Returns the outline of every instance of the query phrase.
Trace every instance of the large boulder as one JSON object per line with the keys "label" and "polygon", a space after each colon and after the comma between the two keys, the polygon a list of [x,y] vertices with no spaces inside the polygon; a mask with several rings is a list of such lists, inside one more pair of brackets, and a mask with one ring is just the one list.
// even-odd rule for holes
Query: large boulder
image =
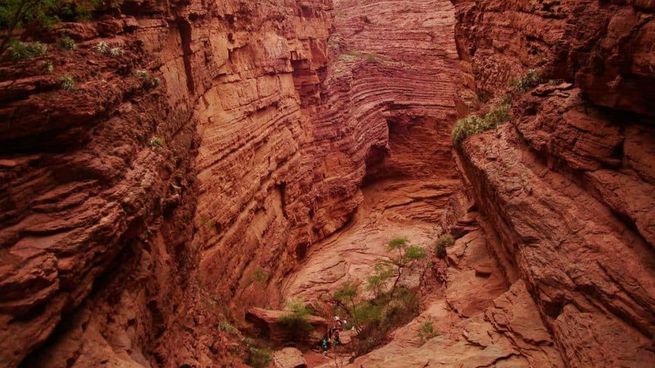
{"label": "large boulder", "polygon": [[249,309],[246,313],[246,321],[250,322],[253,326],[256,334],[260,337],[274,342],[281,343],[293,342],[309,344],[316,344],[320,341],[327,331],[328,327],[328,321],[322,317],[314,316],[307,316],[307,322],[314,328],[306,333],[299,333],[299,331],[291,329],[283,323],[283,319],[289,312],[278,310],[270,310],[256,307]]}
{"label": "large boulder", "polygon": [[305,360],[301,351],[295,348],[291,347],[287,347],[274,353],[273,354],[273,363],[275,368],[307,368],[307,363]]}

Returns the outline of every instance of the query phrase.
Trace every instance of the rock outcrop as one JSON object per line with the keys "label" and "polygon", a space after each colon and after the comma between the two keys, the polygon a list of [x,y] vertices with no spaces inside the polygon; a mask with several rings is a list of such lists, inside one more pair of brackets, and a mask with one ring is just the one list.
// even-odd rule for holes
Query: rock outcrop
{"label": "rock outcrop", "polygon": [[[538,309],[522,280],[516,281],[510,287],[503,269],[490,252],[492,248],[487,239],[491,235],[482,230],[490,225],[479,226],[477,213],[469,212],[464,216],[468,229],[461,233],[453,246],[448,248],[448,276],[442,288],[422,294],[425,301],[424,311],[410,323],[393,332],[388,343],[358,358],[347,367],[450,367],[454,366],[471,367],[490,366],[565,367],[552,336],[540,318]],[[420,334],[429,325],[430,335]],[[317,286],[310,286],[308,290],[317,289]]]}
{"label": "rock outcrop", "polygon": [[317,345],[326,334],[330,323],[324,318],[316,316],[306,316],[303,321],[312,327],[306,331],[298,330],[298,326],[290,327],[287,323],[290,312],[278,310],[269,310],[255,307],[248,310],[245,317],[246,321],[251,323],[256,331],[256,336],[258,337],[277,344],[294,343],[312,345]]}
{"label": "rock outcrop", "polygon": [[652,121],[652,83],[653,5],[647,2],[598,2],[594,1],[530,2],[458,2],[458,44],[464,67],[471,72],[475,85],[467,85],[480,96],[506,93],[514,78],[519,79],[531,68],[537,68],[546,82],[524,94],[514,93],[511,122],[497,130],[467,139],[460,149],[460,163],[472,196],[500,240],[494,247],[495,256],[506,264],[511,281],[524,282],[561,353],[566,365],[571,367],[608,366],[647,367],[655,362],[652,340],[655,323],[655,256],[653,252],[653,181],[651,163],[655,149]]}
{"label": "rock outcrop", "polygon": [[[162,3],[125,1],[122,7],[125,16],[80,23],[63,23],[49,38],[65,33],[77,41],[77,48],[70,52],[51,47],[48,55],[20,63],[2,63],[2,146],[0,161],[1,186],[0,321],[0,366],[14,367],[39,346],[44,347],[28,358],[28,366],[81,367],[115,364],[134,366],[209,366],[215,361],[230,362],[227,341],[217,322],[227,316],[227,298],[246,288],[237,281],[249,279],[243,263],[230,261],[230,257],[251,257],[265,242],[272,253],[260,255],[282,269],[295,263],[295,251],[285,260],[286,247],[287,217],[300,218],[293,210],[297,193],[313,199],[311,157],[296,152],[311,143],[307,117],[302,113],[301,99],[311,99],[319,80],[317,71],[326,68],[326,40],[330,26],[329,1],[286,2],[200,1]],[[73,83],[65,89],[60,87],[62,77]],[[261,235],[272,225],[271,239]],[[267,181],[267,170],[280,171]],[[262,211],[257,202],[274,212]]]}

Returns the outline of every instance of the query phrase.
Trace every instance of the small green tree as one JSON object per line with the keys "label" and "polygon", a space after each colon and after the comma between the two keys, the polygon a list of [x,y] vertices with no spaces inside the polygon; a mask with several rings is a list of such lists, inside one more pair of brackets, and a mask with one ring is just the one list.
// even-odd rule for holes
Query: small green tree
{"label": "small green tree", "polygon": [[393,266],[386,262],[378,260],[375,265],[374,271],[373,275],[367,278],[367,289],[373,292],[376,298],[378,298],[382,295],[385,290],[386,286],[395,273]]}
{"label": "small green tree", "polygon": [[453,237],[449,234],[446,234],[439,237],[435,243],[434,251],[436,257],[442,259],[446,258],[447,254],[447,248],[453,245],[454,241]]}
{"label": "small green tree", "polygon": [[427,256],[425,249],[417,245],[411,245],[406,238],[395,238],[390,240],[386,247],[391,255],[389,259],[380,259],[376,260],[373,274],[367,278],[366,286],[367,290],[373,292],[374,298],[370,300],[362,300],[358,285],[351,281],[343,282],[333,295],[333,299],[340,313],[345,313],[351,321],[357,332],[357,339],[351,349],[357,355],[364,354],[376,346],[384,342],[386,336],[393,328],[411,319],[418,311],[418,297],[415,292],[401,284],[403,276],[416,269]]}
{"label": "small green tree", "polygon": [[342,283],[340,287],[334,292],[333,298],[337,303],[342,305],[349,313],[352,317],[352,312],[355,308],[356,304],[356,299],[358,295],[358,286],[351,281],[347,281]]}
{"label": "small green tree", "polygon": [[406,238],[394,238],[387,245],[387,250],[390,252],[396,252],[397,256],[390,258],[391,259],[387,262],[395,268],[395,278],[391,288],[390,297],[393,298],[403,274],[409,269],[411,269],[419,262],[427,257],[427,253],[423,247],[416,245],[410,245]]}

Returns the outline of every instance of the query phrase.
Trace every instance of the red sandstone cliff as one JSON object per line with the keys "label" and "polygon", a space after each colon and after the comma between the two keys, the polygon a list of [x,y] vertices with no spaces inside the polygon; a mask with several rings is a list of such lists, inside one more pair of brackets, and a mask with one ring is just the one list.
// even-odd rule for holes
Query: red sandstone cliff
{"label": "red sandstone cliff", "polygon": [[[438,300],[383,348],[359,359],[356,364],[390,367],[471,365],[651,367],[655,359],[652,346],[655,298],[653,125],[653,1],[350,1],[221,1],[125,2],[122,17],[65,26],[78,43],[77,51],[55,50],[34,61],[0,65],[0,321],[0,366],[9,367],[159,366],[163,367],[240,365],[241,347],[218,324],[250,305],[279,306],[289,275],[299,272],[291,291],[311,293],[312,274],[332,265],[358,265],[352,247],[306,259],[314,245],[356,221],[360,208],[390,216],[395,221],[351,226],[343,238],[352,243],[382,242],[390,233],[371,235],[373,230],[403,231],[417,223],[426,242],[443,214],[445,225],[460,226],[460,237],[450,252],[449,284],[432,297]],[[567,81],[545,84],[514,99],[510,124],[465,141],[456,156],[469,195],[479,211],[464,216],[466,201],[454,193],[459,185],[449,139],[452,122],[492,96],[500,96],[530,68],[538,68],[547,79]],[[422,345],[414,340],[418,324],[433,317],[443,334]],[[118,56],[102,55],[94,49],[101,40],[125,51]],[[59,87],[62,74],[76,79],[76,90],[66,92]],[[354,273],[370,269],[371,259]],[[47,74],[46,59],[55,69]]]}
{"label": "red sandstone cliff", "polygon": [[655,157],[655,131],[652,124],[653,100],[655,21],[652,2],[551,1],[547,2],[457,1],[458,45],[464,68],[471,73],[469,88],[480,96],[491,94],[502,95],[514,78],[520,78],[531,68],[539,69],[545,80],[563,79],[571,83],[549,82],[514,98],[511,122],[498,129],[467,139],[459,152],[461,165],[471,194],[501,240],[493,251],[508,266],[506,271],[510,281],[523,278],[568,367],[609,366],[638,367],[652,366],[655,356],[652,345],[655,322],[655,270],[653,212],[655,204],[652,161]]}
{"label": "red sandstone cliff", "polygon": [[[23,62],[2,64],[2,146],[0,161],[1,190],[0,319],[0,367],[14,367],[27,356],[27,366],[86,367],[104,364],[135,366],[210,366],[218,360],[230,365],[229,355],[239,355],[239,347],[230,350],[217,321],[226,318],[224,291],[238,286],[230,280],[244,278],[242,268],[226,259],[208,268],[220,243],[215,237],[230,239],[228,255],[250,259],[260,245],[244,233],[244,224],[252,224],[257,238],[266,227],[267,215],[274,214],[286,224],[287,210],[279,204],[285,200],[293,209],[296,193],[306,192],[313,180],[308,170],[298,171],[312,162],[295,152],[308,142],[300,98],[312,98],[300,89],[319,83],[316,71],[326,66],[326,38],[330,26],[329,5],[323,1],[250,3],[238,1],[124,3],[125,17],[63,26],[78,43],[75,52],[52,49],[47,56]],[[250,215],[263,212],[252,205],[268,195],[277,201],[260,220],[242,221]],[[283,266],[286,242],[277,239],[278,244],[267,247]],[[99,41],[124,51],[112,56],[95,51]],[[75,79],[75,90],[61,90],[59,78],[65,74]],[[285,234],[284,225],[276,222],[274,234]],[[266,180],[268,169],[282,173]],[[47,60],[54,68],[47,74]]]}

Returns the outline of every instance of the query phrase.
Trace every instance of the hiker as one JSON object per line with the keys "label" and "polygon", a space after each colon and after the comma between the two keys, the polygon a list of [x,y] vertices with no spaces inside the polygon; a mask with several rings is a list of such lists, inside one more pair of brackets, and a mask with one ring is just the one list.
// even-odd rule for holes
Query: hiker
{"label": "hiker", "polygon": [[321,347],[324,356],[327,356],[328,351],[329,347],[329,341],[327,336],[324,336],[322,340],[321,341]]}
{"label": "hiker", "polygon": [[335,330],[333,336],[333,347],[335,348],[341,344],[340,338],[338,330]]}
{"label": "hiker", "polygon": [[334,326],[328,328],[327,337],[327,338],[329,342],[332,338],[334,331],[336,330]]}
{"label": "hiker", "polygon": [[338,329],[343,329],[343,323],[338,315],[334,317],[335,323],[335,330]]}

